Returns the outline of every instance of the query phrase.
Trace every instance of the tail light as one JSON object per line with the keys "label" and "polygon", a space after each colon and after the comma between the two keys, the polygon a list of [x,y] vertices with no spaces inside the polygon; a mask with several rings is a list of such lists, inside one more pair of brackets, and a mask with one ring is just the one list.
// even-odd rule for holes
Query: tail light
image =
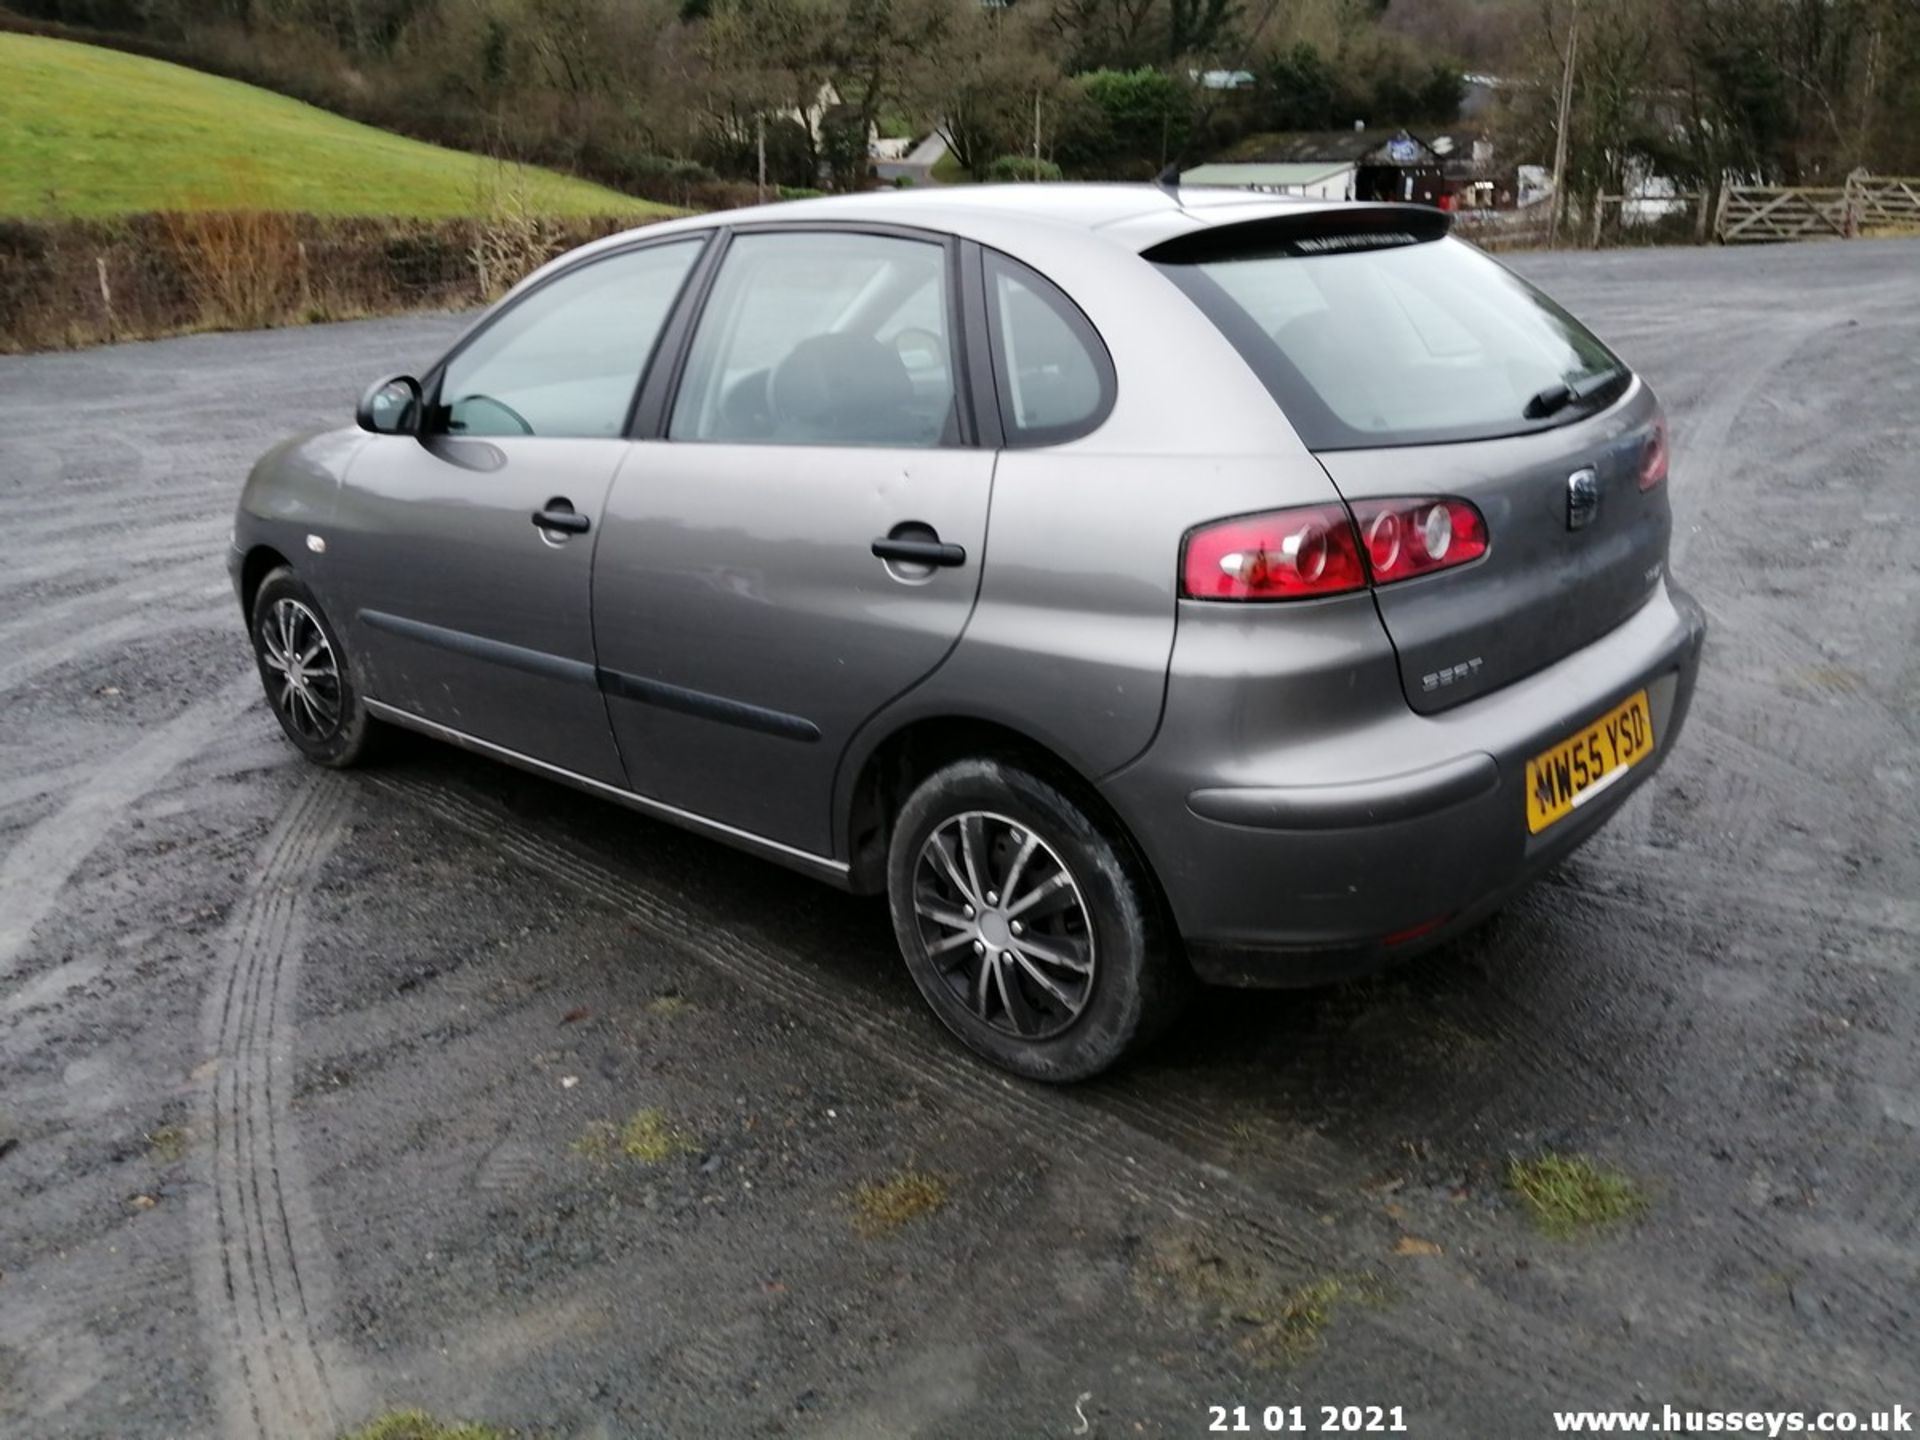
{"label": "tail light", "polygon": [[1182,557],[1182,597],[1206,600],[1268,601],[1323,597],[1364,589],[1369,583],[1386,584],[1466,563],[1484,554],[1489,544],[1484,520],[1476,508],[1461,499],[1427,498],[1359,501],[1350,509],[1340,504],[1300,507],[1226,520],[1196,528],[1187,536]]}
{"label": "tail light", "polygon": [[1467,563],[1482,556],[1487,548],[1486,526],[1480,512],[1468,502],[1455,499],[1418,498],[1356,501],[1351,509],[1364,540],[1369,567],[1375,583],[1385,584]]}
{"label": "tail light", "polygon": [[1644,443],[1638,475],[1638,489],[1645,492],[1657,487],[1667,479],[1670,461],[1667,425],[1664,416],[1658,416],[1649,435]]}
{"label": "tail light", "polygon": [[1367,580],[1350,517],[1343,505],[1333,504],[1277,511],[1209,524],[1190,532],[1183,551],[1183,595],[1188,598],[1215,600],[1279,600],[1325,596],[1365,588]]}

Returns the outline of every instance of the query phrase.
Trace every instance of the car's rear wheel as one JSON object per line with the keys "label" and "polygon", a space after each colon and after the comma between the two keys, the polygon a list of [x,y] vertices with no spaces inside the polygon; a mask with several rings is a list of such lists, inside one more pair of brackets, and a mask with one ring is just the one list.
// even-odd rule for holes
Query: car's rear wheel
{"label": "car's rear wheel", "polygon": [[1139,1049],[1176,1017],[1190,987],[1190,974],[1172,939],[1157,893],[1132,851],[1059,787],[1017,766],[990,758],[956,762],[931,775],[914,790],[897,817],[889,852],[888,891],[896,936],[912,978],[936,1014],[969,1048],[1028,1078],[1059,1082],[1091,1077]]}
{"label": "car's rear wheel", "polygon": [[368,712],[354,684],[342,646],[313,593],[288,569],[282,566],[265,577],[254,596],[250,629],[256,661],[268,702],[287,737],[311,761],[334,768],[347,768],[366,760],[381,728]]}

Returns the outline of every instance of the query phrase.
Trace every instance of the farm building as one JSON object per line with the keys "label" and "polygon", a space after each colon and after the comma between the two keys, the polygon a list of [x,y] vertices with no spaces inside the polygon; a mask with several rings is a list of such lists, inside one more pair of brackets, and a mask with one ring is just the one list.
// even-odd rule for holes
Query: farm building
{"label": "farm building", "polygon": [[1406,201],[1437,205],[1443,192],[1443,160],[1429,144],[1400,130],[1390,136],[1381,131],[1357,128],[1351,131],[1276,133],[1255,136],[1236,147],[1227,158],[1182,173],[1182,184],[1244,187],[1323,198]]}
{"label": "farm building", "polygon": [[1343,200],[1352,199],[1355,169],[1351,163],[1307,162],[1303,163],[1236,163],[1204,164],[1181,173],[1180,182],[1183,186],[1220,186],[1249,189],[1268,193],[1298,195],[1310,198]]}

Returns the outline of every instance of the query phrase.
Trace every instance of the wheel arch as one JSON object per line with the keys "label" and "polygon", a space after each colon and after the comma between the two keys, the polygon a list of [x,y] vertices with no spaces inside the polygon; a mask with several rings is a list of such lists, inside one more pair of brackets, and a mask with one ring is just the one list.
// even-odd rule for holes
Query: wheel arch
{"label": "wheel arch", "polygon": [[281,552],[271,545],[255,543],[245,554],[242,565],[240,583],[240,602],[247,621],[251,624],[254,601],[262,582],[277,568],[291,568],[291,564]]}
{"label": "wheel arch", "polygon": [[871,742],[859,759],[844,768],[836,814],[836,839],[849,862],[848,887],[858,893],[882,893],[886,885],[886,860],[894,820],[902,804],[921,781],[948,763],[967,758],[994,758],[1016,763],[1065,792],[1134,857],[1164,912],[1170,916],[1163,887],[1135,832],[1089,776],[1054,747],[1003,721],[962,714],[937,714],[905,720]]}

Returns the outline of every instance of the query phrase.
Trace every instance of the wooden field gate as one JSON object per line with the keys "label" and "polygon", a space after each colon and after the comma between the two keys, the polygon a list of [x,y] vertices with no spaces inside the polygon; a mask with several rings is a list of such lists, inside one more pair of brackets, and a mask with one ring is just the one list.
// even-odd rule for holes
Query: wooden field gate
{"label": "wooden field gate", "polygon": [[1715,228],[1716,237],[1724,244],[1855,237],[1863,230],[1885,226],[1920,228],[1920,177],[1878,177],[1855,173],[1840,187],[1727,186],[1722,192]]}

